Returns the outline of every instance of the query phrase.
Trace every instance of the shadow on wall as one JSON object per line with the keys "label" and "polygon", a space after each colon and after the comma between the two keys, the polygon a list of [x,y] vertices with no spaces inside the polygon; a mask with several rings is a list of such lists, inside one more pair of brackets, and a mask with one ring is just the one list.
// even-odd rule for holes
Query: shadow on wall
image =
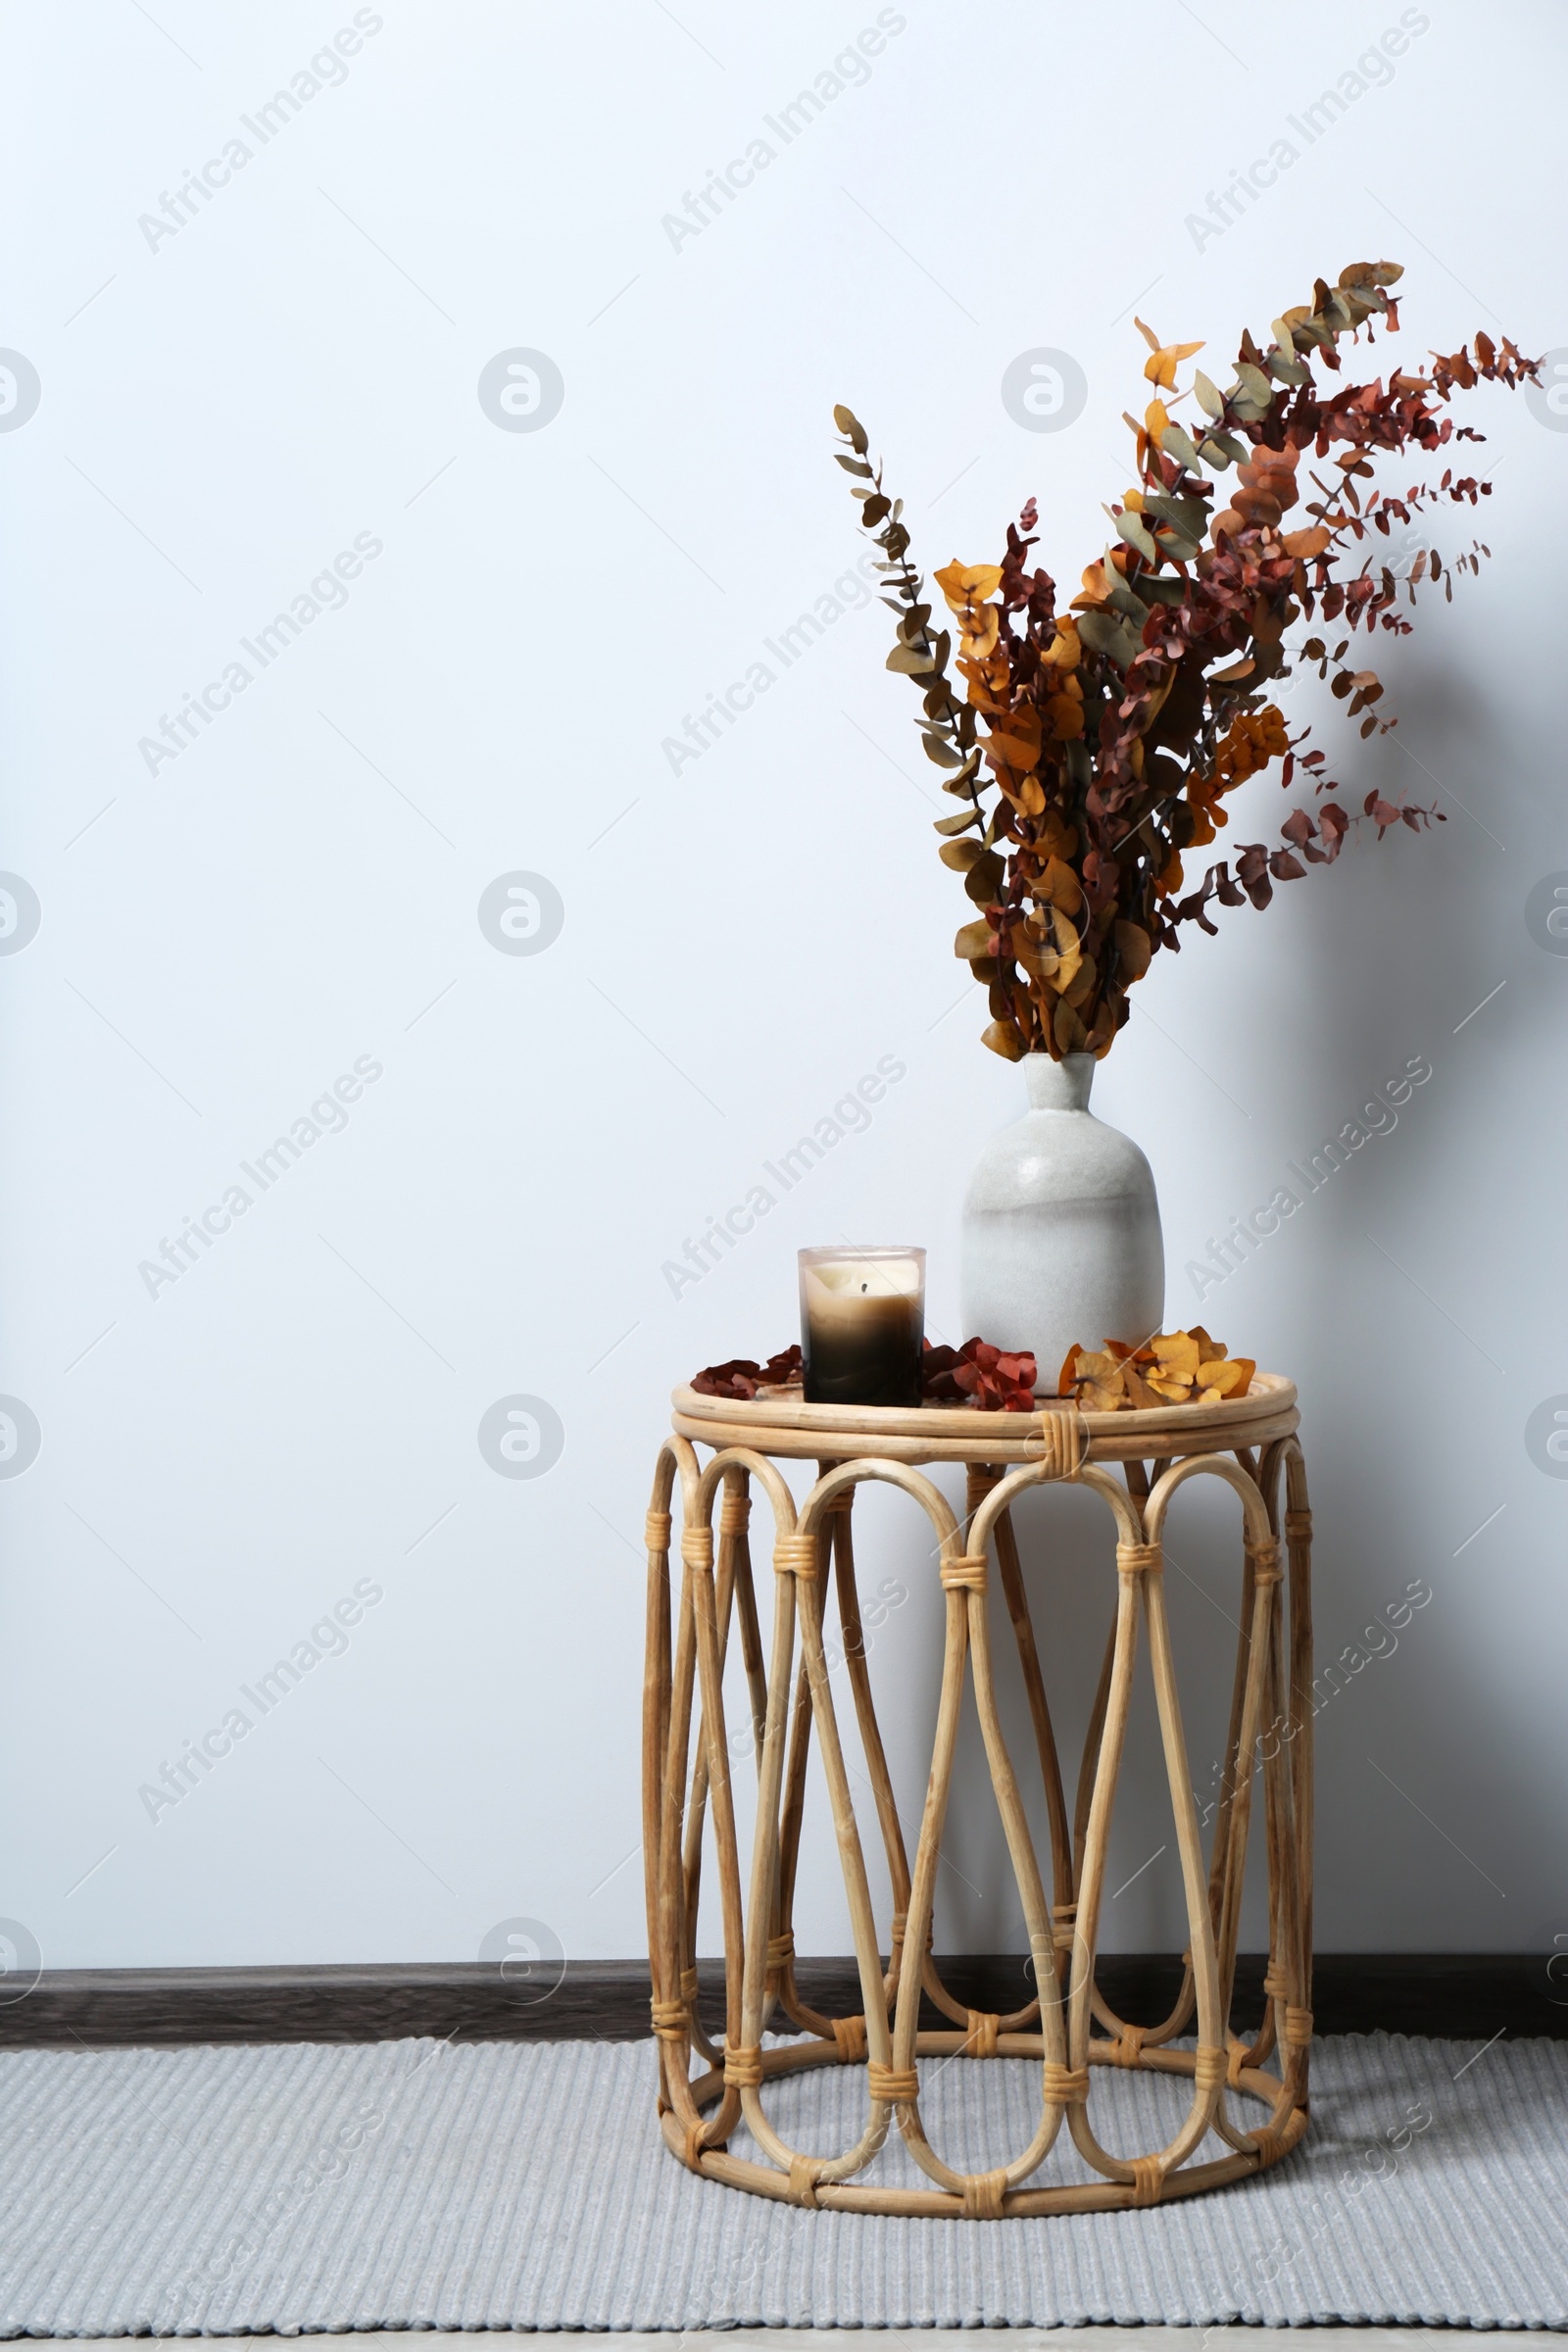
{"label": "shadow on wall", "polygon": [[[1514,1728],[1518,1690],[1502,1649],[1474,1639],[1474,1572],[1506,1578],[1520,1598],[1529,1570],[1487,1516],[1508,1502],[1541,1508],[1520,1433],[1527,1406],[1501,1370],[1501,1329],[1538,1320],[1527,1238],[1499,1226],[1476,1257],[1469,1205],[1483,1196],[1499,1117],[1531,1157],[1540,1124],[1539,1070],[1559,1009],[1523,920],[1533,809],[1497,816],[1498,794],[1467,771],[1483,751],[1479,721],[1439,673],[1410,669],[1399,700],[1422,714],[1422,746],[1440,734],[1446,774],[1481,820],[1520,833],[1521,853],[1508,856],[1449,798],[1446,824],[1424,835],[1356,840],[1335,871],[1287,888],[1295,939],[1258,959],[1248,1015],[1280,1041],[1277,1061],[1254,1074],[1248,1101],[1282,1163],[1306,1161],[1389,1078],[1415,1072],[1362,1146],[1348,1145],[1276,1243],[1238,1268],[1211,1310],[1183,1298],[1174,1267],[1167,1321],[1206,1317],[1298,1380],[1316,1524],[1319,1935],[1364,1948],[1451,1947],[1456,1936],[1474,1948],[1514,1948],[1529,1927],[1504,1911],[1507,1855],[1550,1846],[1550,1775]],[[1069,1806],[1114,1599],[1110,1530],[1095,1498],[1063,1492],[1030,1494],[1014,1509]],[[1212,1820],[1239,1628],[1239,1518],[1235,1499],[1206,1481],[1184,1491],[1171,1516],[1167,1584],[1199,1820]],[[1102,1932],[1103,1948],[1181,1948],[1186,1927],[1146,1654],[1142,1660]],[[1019,1949],[1024,1930],[971,1700],[967,1698],[939,1877],[938,1943],[952,1950]],[[941,1669],[942,1608],[934,1578],[911,1577],[906,1505],[863,1516],[858,1554],[868,1571],[907,1581],[896,1678],[871,1666],[881,1704],[901,1694],[887,1737],[909,1850],[917,1828]],[[1043,1861],[1049,1849],[1030,1719],[1004,1610],[992,1619],[1004,1719]],[[1501,1799],[1507,1849],[1476,1852],[1457,1794],[1468,1786]],[[1383,741],[1343,761],[1350,807],[1402,752]],[[1243,1944],[1267,1940],[1256,1851]],[[1256,913],[1236,913],[1230,957],[1253,949]],[[937,1474],[956,1505],[960,1483]]]}

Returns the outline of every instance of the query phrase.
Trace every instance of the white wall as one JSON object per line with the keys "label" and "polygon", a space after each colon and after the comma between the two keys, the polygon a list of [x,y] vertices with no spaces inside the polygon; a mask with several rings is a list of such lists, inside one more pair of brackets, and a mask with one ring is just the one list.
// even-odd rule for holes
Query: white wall
{"label": "white wall", "polygon": [[[38,370],[37,413],[1,439],[8,868],[37,893],[37,936],[0,962],[5,1058],[3,1388],[37,1416],[38,1458],[0,1486],[0,1904],[56,1966],[472,1957],[497,1921],[538,1919],[576,1956],[636,1953],[643,1937],[636,1789],[644,1503],[670,1385],[710,1359],[790,1340],[797,1246],[845,1234],[929,1245],[934,1326],[955,1339],[956,1204],[982,1137],[1022,1105],[948,949],[966,903],[934,855],[931,794],[878,609],[851,609],[787,671],[764,648],[861,553],[831,449],[830,404],[853,403],[905,496],[921,560],[988,559],[1031,491],[1058,579],[1099,553],[1143,387],[1133,310],[1214,360],[1353,258],[1404,261],[1408,360],[1498,323],[1534,352],[1567,343],[1555,235],[1563,19],[1545,5],[1405,10],[1406,53],[1310,145],[1287,126],[1401,18],[1397,7],[962,11],[902,0],[872,70],[786,146],[763,123],[879,19],[875,5],[382,6],[347,70],[263,144],[243,126],[357,12],[97,1],[10,17],[4,342]],[[1561,415],[1485,391],[1464,412],[1490,435],[1489,568],[1377,655],[1402,717],[1395,738],[1362,748],[1313,683],[1296,689],[1352,792],[1418,787],[1448,819],[1432,837],[1369,843],[1156,966],[1098,1084],[1097,1106],[1149,1150],[1163,1197],[1175,1321],[1200,1312],[1182,1267],[1414,1055],[1433,1071],[1398,1116],[1200,1309],[1224,1340],[1299,1381],[1318,1528],[1320,1642],[1332,1656],[1415,1579],[1432,1598],[1320,1716],[1319,1938],[1326,1948],[1534,1948],[1568,1922],[1562,1875],[1565,1484],[1526,1450],[1529,1416],[1563,1392],[1563,958],[1526,928],[1531,889],[1568,864],[1560,765]],[[880,1496],[864,1512],[867,1581],[897,1580],[874,1663],[910,1809],[939,1655],[937,1593],[912,1517]],[[1086,1496],[1028,1510],[1064,1743],[1075,1749],[1109,1592]],[[1200,1795],[1229,1691],[1230,1524],[1195,1501],[1177,1514],[1173,1590]],[[857,1134],[678,1299],[661,1268],[885,1055],[904,1072]],[[366,1579],[382,1597],[197,1788],[153,1821],[137,1791]],[[985,1948],[1019,1936],[993,1816],[970,1755],[951,1831],[943,1933]],[[1089,404],[1066,430],[1022,430],[998,392],[1009,362],[1044,345],[1077,360]],[[537,1480],[497,1476],[476,1442],[482,1414],[520,1393],[559,1414],[564,1451]],[[479,927],[480,894],[517,870],[547,877],[565,914],[546,952],[503,955]],[[549,355],[565,397],[541,430],[500,430],[476,394],[486,365],[518,347]],[[365,1062],[380,1074],[266,1195],[239,1168]],[[267,669],[239,649],[358,541],[374,557]],[[663,739],[759,661],[777,675],[722,741],[672,774]],[[150,771],[138,742],[237,658],[255,674],[193,743]],[[1181,1939],[1169,1851],[1109,1909],[1108,1942]],[[775,157],[702,233],[673,242],[662,219],[760,136]],[[138,1266],[237,1182],[249,1210],[156,1297]],[[151,239],[138,220],[237,134],[253,154],[178,232]],[[1250,213],[1205,232],[1189,218],[1281,137],[1300,151]],[[802,1890],[802,1939],[847,1948],[830,1856],[818,1846]],[[1167,1837],[1152,1787],[1117,1833],[1129,1873]],[[1260,781],[1237,829],[1274,831],[1285,804]]]}

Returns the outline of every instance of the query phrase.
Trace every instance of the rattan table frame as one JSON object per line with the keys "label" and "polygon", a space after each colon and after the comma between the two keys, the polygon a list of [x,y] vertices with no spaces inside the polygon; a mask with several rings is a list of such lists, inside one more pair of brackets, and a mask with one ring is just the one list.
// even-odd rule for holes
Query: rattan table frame
{"label": "rattan table frame", "polygon": [[[1311,2022],[1312,1655],[1309,1515],[1294,1385],[1259,1373],[1243,1400],[1112,1414],[826,1407],[779,1394],[743,1404],[677,1390],[649,1510],[643,1827],[660,2118],[669,2149],[705,2177],[808,2207],[987,2219],[1135,2206],[1216,2187],[1280,2161],[1305,2132]],[[897,1486],[922,1505],[935,1536],[947,1629],[931,1768],[911,1872],[873,1704],[854,1566],[854,1491],[868,1479]],[[1118,2017],[1096,1983],[1097,1932],[1141,1625],[1146,1629],[1189,1923],[1180,1994],[1164,2021],[1143,2029]],[[1071,1482],[1100,1495],[1115,1522],[1116,1600],[1070,1822],[1009,1505],[1029,1486]],[[1037,1998],[1008,2016],[968,2010],[950,1993],[931,1951],[932,1895],[966,1673],[971,1676],[989,1768],[1027,1927]],[[1205,1865],[1163,1598],[1162,1532],[1170,1498],[1195,1477],[1218,1478],[1239,1497],[1243,1537],[1240,1623],[1225,1765]],[[953,2169],[930,2144],[920,2118],[918,2058],[955,2055],[1038,2059],[1043,2108],[1032,2139],[1008,2165],[975,2175]],[[812,1733],[827,1783],[860,1979],[861,2012],[833,2018],[809,2006],[796,1984],[792,1906]],[[768,2116],[763,2089],[782,2075],[824,2063],[861,2068],[868,2113],[856,2143],[829,2159],[791,2148]],[[1103,2147],[1091,2123],[1095,2068],[1132,2066],[1192,2079],[1191,2105],[1165,2147],[1127,2156]],[[995,1699],[987,1598],[992,1551],[1023,1671],[1050,1833],[1049,1895]],[[847,1673],[894,1894],[887,1939],[878,1936],[824,1648],[825,1587],[832,1568]],[[1261,1772],[1271,1931],[1262,2024],[1249,2040],[1229,2027],[1253,1784]],[[722,1692],[730,1627],[738,1629],[760,1777],[749,1889],[743,1893]],[[713,2043],[698,2018],[694,1938],[706,1836],[716,1859],[726,1974],[725,2034]],[[771,1659],[765,1665],[748,1533],[754,1483],[771,1506],[775,1593]],[[928,2188],[878,2187],[856,2180],[883,2146],[894,2116]],[[1097,2180],[1030,2186],[1063,2126]],[[966,1528],[921,1466],[943,1461],[968,1467]],[[818,1474],[799,1513],[778,1460],[814,1460]],[[742,2118],[765,2162],[731,2156],[725,2143]],[[1230,2109],[1237,2093],[1268,2109],[1250,2129]],[[952,2028],[918,2030],[921,1990]],[[802,2038],[762,2044],[780,2011]],[[679,1481],[679,1589],[669,1573]],[[1192,2162],[1210,2132],[1230,2152]],[[1196,2022],[1196,2049],[1173,2046]]]}

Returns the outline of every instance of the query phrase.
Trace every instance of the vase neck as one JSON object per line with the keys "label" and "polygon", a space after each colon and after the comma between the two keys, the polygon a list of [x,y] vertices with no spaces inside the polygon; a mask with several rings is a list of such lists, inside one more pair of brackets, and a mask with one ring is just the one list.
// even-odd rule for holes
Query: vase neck
{"label": "vase neck", "polygon": [[1023,1061],[1031,1107],[1037,1110],[1085,1111],[1088,1107],[1096,1064],[1094,1054],[1074,1052],[1058,1061],[1044,1054],[1030,1054]]}

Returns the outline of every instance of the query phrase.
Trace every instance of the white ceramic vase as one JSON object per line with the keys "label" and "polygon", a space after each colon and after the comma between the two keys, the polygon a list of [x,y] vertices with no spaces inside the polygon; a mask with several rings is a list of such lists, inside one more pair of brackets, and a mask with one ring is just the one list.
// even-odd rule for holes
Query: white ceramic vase
{"label": "white ceramic vase", "polygon": [[1096,1063],[1093,1055],[1074,1053],[1059,1062],[1032,1054],[1023,1062],[1031,1107],[1024,1116],[990,1140],[970,1179],[963,1207],[960,1287],[963,1338],[978,1336],[1006,1349],[1034,1352],[1039,1390],[1052,1394],[1064,1356],[1074,1344],[1099,1349],[1108,1338],[1136,1346],[1162,1327],[1164,1289],[1163,1242],[1155,1188],[1149,1161],[1132,1140],[1091,1115],[1088,1105]]}

